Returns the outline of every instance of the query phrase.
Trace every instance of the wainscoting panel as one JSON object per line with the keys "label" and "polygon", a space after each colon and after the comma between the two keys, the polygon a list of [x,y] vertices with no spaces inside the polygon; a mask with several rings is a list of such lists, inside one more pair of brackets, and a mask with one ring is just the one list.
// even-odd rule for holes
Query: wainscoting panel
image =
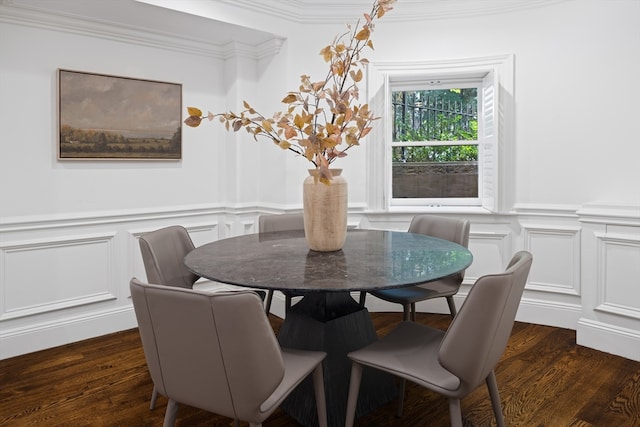
{"label": "wainscoting panel", "polygon": [[608,234],[595,233],[595,237],[598,241],[598,264],[600,268],[597,287],[597,301],[595,310],[640,320],[640,236]]}
{"label": "wainscoting panel", "polygon": [[526,289],[552,293],[556,293],[572,295],[580,295],[580,228],[540,227],[523,224],[524,243],[525,249],[535,254],[535,260],[530,273]]}
{"label": "wainscoting panel", "polygon": [[583,233],[582,258],[582,315],[576,328],[578,344],[605,351],[640,361],[640,207],[599,205],[595,204],[584,207],[579,213],[581,218]]}
{"label": "wainscoting panel", "polygon": [[0,285],[4,290],[0,299],[1,303],[0,321],[72,308],[118,298],[113,261],[115,257],[113,241],[115,233],[96,235],[82,235],[60,239],[4,243],[0,247],[4,274],[0,278]]}
{"label": "wainscoting panel", "polygon": [[[170,225],[183,225],[189,232],[196,247],[223,238],[255,232],[258,214],[274,210],[255,206],[237,208],[199,205],[133,212],[103,212],[91,215],[72,214],[33,218],[4,219],[0,226],[0,356],[1,359],[137,326],[127,286],[131,277],[146,279],[137,237],[146,232]],[[469,248],[474,255],[474,262],[468,270],[456,303],[459,308],[472,285],[479,276],[503,270],[515,252],[525,249],[534,253],[534,263],[518,314],[518,320],[576,329],[579,344],[638,360],[640,356],[640,216],[635,208],[586,207],[572,211],[568,208],[525,207],[507,215],[469,214],[457,213],[450,215],[470,218],[471,227]],[[371,215],[357,211],[349,223],[371,228],[406,230],[413,214],[376,213]],[[368,297],[367,306],[370,311],[400,311],[400,306]],[[419,311],[447,313],[445,301],[432,301],[418,306]],[[282,317],[284,310],[284,299],[277,292],[271,312]],[[230,289],[229,285],[202,280],[195,287],[207,289]]]}
{"label": "wainscoting panel", "polygon": [[[130,298],[129,281],[133,276],[146,280],[139,247],[138,238],[141,234],[170,225],[183,225],[189,232],[196,246],[220,239],[219,224],[230,218],[223,209],[198,205],[153,210],[101,212],[89,214],[53,215],[49,217],[3,219],[0,225],[0,359],[6,358],[130,328],[137,326]],[[203,280],[198,286],[213,289],[225,286]]]}
{"label": "wainscoting panel", "polygon": [[498,271],[502,271],[508,263],[512,255],[512,243],[511,234],[507,231],[499,231],[493,232],[483,231],[477,232],[471,231],[469,238],[469,249],[472,253],[474,258],[472,264],[465,273],[465,283],[472,284],[483,275]]}

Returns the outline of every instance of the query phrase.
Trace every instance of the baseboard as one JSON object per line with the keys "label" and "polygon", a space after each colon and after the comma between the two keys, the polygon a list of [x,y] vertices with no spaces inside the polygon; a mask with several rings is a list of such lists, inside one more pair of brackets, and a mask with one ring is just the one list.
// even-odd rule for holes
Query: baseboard
{"label": "baseboard", "polygon": [[[579,305],[567,304],[523,298],[519,307],[516,320],[521,322],[551,326],[575,330],[581,314],[581,308]],[[402,305],[387,302],[379,299],[369,294],[366,301],[367,309],[371,312],[402,312]],[[449,310],[444,298],[420,302],[417,305],[417,311],[425,313],[448,314]],[[462,305],[466,296],[461,293],[453,297],[458,310]],[[359,298],[354,294],[354,299]]]}
{"label": "baseboard", "polygon": [[32,324],[27,327],[0,331],[0,360],[66,344],[103,335],[137,327],[133,306],[127,306],[100,312],[93,312],[87,315],[63,318],[49,322],[37,324]]}
{"label": "baseboard", "polygon": [[547,301],[539,300],[523,297],[517,313],[516,320],[522,322],[556,327],[575,330],[582,312],[582,307],[578,304],[571,304],[554,301]]}
{"label": "baseboard", "polygon": [[578,321],[577,330],[577,344],[640,362],[640,332],[633,330],[584,318],[582,318]]}

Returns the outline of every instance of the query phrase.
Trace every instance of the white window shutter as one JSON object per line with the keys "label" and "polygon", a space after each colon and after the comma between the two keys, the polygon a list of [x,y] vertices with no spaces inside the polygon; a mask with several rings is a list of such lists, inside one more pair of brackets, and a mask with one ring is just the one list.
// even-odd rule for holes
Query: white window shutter
{"label": "white window shutter", "polygon": [[499,103],[498,98],[499,88],[496,72],[491,71],[483,78],[482,87],[482,96],[481,113],[482,119],[478,122],[482,126],[479,130],[479,149],[480,163],[481,167],[479,172],[480,192],[481,203],[484,208],[492,212],[498,211],[499,155],[499,139],[498,135],[499,127]]}

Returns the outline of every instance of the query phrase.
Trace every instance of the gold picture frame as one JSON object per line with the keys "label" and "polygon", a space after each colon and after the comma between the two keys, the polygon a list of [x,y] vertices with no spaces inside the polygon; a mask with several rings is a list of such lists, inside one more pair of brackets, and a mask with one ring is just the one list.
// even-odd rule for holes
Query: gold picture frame
{"label": "gold picture frame", "polygon": [[58,160],[180,160],[182,156],[182,84],[68,70],[58,69]]}

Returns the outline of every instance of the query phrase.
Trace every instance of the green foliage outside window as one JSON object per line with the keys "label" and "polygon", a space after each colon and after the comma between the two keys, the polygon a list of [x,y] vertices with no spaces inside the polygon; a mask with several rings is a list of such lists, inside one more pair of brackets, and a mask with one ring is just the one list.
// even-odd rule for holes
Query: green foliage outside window
{"label": "green foliage outside window", "polygon": [[[477,109],[477,88],[467,88],[465,89],[454,89],[419,91],[398,91],[392,93],[394,124],[393,135],[394,141],[404,142],[437,141],[477,141],[478,130]],[[476,143],[472,145],[445,145],[399,146],[393,147],[393,154],[392,161],[397,162],[437,162],[478,161],[478,148]]]}

